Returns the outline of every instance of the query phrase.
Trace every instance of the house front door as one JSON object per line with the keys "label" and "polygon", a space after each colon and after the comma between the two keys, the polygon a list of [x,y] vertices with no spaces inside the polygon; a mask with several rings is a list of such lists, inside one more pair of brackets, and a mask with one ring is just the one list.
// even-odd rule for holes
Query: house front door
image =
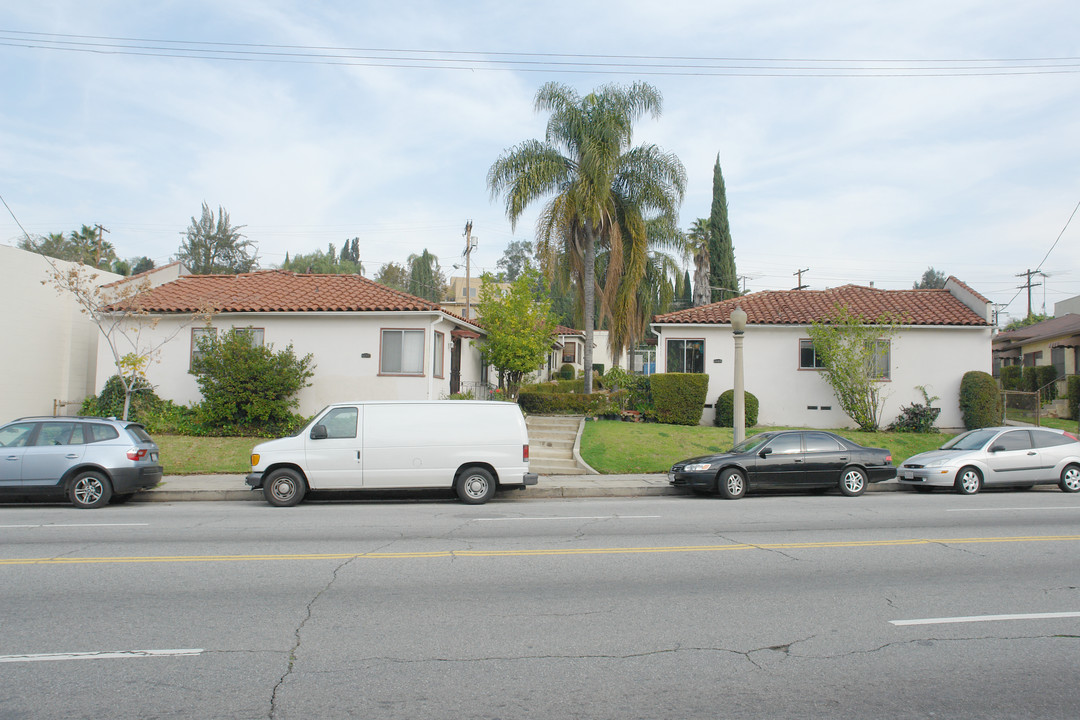
{"label": "house front door", "polygon": [[455,394],[460,392],[461,378],[460,379],[461,351],[462,340],[459,336],[453,339],[451,350],[450,371],[450,393]]}

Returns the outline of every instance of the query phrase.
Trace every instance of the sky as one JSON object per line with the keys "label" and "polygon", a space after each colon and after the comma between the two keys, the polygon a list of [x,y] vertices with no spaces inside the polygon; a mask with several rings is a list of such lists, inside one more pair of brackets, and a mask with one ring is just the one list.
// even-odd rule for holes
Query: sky
{"label": "sky", "polygon": [[891,289],[911,288],[928,267],[959,278],[1002,308],[1002,321],[1027,314],[1024,272],[1035,269],[1032,311],[1052,313],[1054,303],[1080,293],[1080,139],[1080,4],[1073,0],[743,0],[572,2],[298,0],[40,1],[0,5],[0,197],[0,244],[17,245],[24,231],[37,236],[100,223],[121,257],[149,256],[159,265],[169,262],[203,203],[223,208],[257,246],[260,268],[358,236],[366,276],[425,249],[438,256],[446,275],[464,275],[464,225],[471,219],[476,242],[471,271],[494,270],[509,241],[533,240],[537,206],[512,225],[486,185],[487,170],[502,153],[523,141],[543,138],[547,116],[534,110],[535,93],[545,81],[564,83],[583,95],[603,85],[649,82],[663,95],[663,114],[637,121],[633,143],[657,145],[681,159],[689,181],[678,224],[685,229],[710,213],[714,162],[721,160],[738,272],[747,291],[792,289],[799,280],[813,290],[853,283]]}

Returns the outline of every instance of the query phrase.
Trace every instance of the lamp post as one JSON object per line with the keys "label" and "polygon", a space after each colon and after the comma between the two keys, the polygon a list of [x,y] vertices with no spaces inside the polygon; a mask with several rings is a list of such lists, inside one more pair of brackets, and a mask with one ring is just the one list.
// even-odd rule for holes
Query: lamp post
{"label": "lamp post", "polygon": [[734,338],[734,405],[733,409],[734,419],[734,443],[739,445],[745,438],[745,403],[743,357],[743,341],[747,318],[747,314],[739,305],[729,314]]}

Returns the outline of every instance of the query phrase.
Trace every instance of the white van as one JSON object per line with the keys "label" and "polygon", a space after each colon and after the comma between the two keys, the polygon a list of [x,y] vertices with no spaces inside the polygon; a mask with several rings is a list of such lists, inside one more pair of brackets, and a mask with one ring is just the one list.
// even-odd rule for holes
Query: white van
{"label": "white van", "polygon": [[308,490],[403,489],[453,488],[464,503],[479,504],[488,501],[497,489],[520,488],[537,483],[538,475],[529,472],[529,443],[525,421],[518,405],[511,402],[445,401],[369,401],[334,404],[320,411],[298,434],[256,445],[251,456],[252,471],[245,480],[254,489],[262,488],[267,502],[278,507],[299,504]]}

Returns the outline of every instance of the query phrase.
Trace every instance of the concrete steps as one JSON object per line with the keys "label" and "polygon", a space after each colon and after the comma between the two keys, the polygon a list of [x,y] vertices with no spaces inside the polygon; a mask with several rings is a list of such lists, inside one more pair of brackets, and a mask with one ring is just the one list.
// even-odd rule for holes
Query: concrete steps
{"label": "concrete steps", "polygon": [[530,471],[542,475],[583,475],[589,471],[575,460],[573,451],[579,427],[583,419],[581,416],[528,416],[526,420],[530,444]]}

